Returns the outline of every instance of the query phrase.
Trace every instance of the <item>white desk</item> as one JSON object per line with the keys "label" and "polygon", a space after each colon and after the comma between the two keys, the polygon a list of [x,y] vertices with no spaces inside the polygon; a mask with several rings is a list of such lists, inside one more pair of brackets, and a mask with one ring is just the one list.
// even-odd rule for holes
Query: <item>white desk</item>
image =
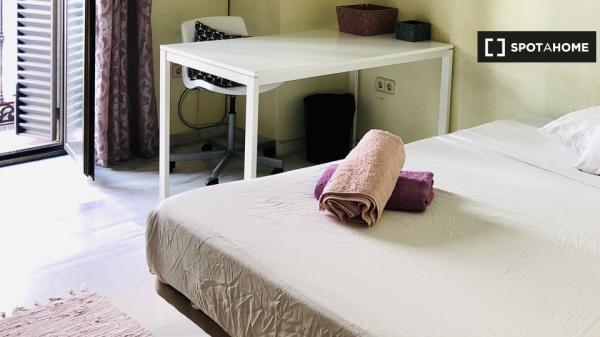
{"label": "white desk", "polygon": [[358,97],[358,70],[439,58],[442,60],[441,92],[439,111],[439,134],[448,133],[452,72],[453,45],[432,41],[413,43],[396,40],[390,35],[371,37],[362,37],[340,33],[332,30],[322,30],[298,33],[255,37],[242,39],[168,45],[161,45],[160,50],[160,195],[162,199],[169,196],[170,115],[171,96],[170,98],[171,62],[210,73],[246,85],[247,92],[244,176],[246,180],[256,178],[259,98],[259,89],[261,85],[271,84],[345,72],[350,74],[350,91]]}

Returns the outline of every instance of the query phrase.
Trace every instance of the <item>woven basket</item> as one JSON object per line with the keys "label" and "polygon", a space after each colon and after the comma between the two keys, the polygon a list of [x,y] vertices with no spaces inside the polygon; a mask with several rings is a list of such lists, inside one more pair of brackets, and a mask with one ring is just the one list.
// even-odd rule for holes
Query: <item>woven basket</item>
{"label": "woven basket", "polygon": [[337,13],[340,32],[363,36],[369,36],[387,34],[394,32],[399,10],[395,8],[366,4],[338,6]]}

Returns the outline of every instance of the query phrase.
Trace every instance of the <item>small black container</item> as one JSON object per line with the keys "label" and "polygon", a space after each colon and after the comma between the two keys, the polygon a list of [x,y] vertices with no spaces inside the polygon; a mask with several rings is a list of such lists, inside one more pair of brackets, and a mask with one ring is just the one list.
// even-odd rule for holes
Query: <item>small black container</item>
{"label": "small black container", "polygon": [[350,94],[317,94],[309,96],[304,99],[305,111],[306,141],[306,157],[308,161],[315,164],[319,164],[333,161],[345,158],[352,148],[352,138],[356,106],[354,96]]}
{"label": "small black container", "polygon": [[430,23],[418,21],[405,21],[397,23],[396,28],[396,39],[401,40],[413,42],[425,41],[431,39],[431,27]]}

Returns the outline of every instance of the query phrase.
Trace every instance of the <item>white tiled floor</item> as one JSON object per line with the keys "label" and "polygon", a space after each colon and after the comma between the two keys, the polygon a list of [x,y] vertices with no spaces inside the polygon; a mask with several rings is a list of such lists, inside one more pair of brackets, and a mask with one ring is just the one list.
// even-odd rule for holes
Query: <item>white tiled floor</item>
{"label": "white tiled floor", "polygon": [[[31,306],[34,301],[43,302],[50,296],[65,296],[69,289],[79,289],[82,285],[105,296],[157,336],[207,336],[154,293],[154,277],[148,271],[145,259],[145,244],[144,240],[146,216],[159,202],[157,191],[158,179],[156,160],[134,160],[108,169],[98,169],[96,182],[92,182],[83,178],[78,167],[67,156],[15,166],[0,168],[0,272],[0,311],[10,312],[15,306]],[[174,193],[203,186],[205,179],[217,162],[204,163],[180,163],[172,178]],[[242,176],[241,163],[230,165],[223,176],[221,182],[236,180]],[[299,168],[307,165],[299,155],[285,157],[287,168]],[[260,173],[267,174],[270,170],[263,169]]]}

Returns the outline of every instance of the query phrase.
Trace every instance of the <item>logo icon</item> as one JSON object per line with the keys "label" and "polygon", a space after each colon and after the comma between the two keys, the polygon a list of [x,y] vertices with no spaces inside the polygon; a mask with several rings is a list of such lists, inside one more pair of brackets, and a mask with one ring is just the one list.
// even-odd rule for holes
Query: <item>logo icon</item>
{"label": "logo icon", "polygon": [[[485,41],[485,56],[488,57],[505,57],[506,55],[506,39],[504,38],[496,38],[498,39],[490,38],[486,38]],[[500,43],[501,47],[501,51],[499,53],[495,54],[490,51],[491,44],[495,42]]]}
{"label": "logo icon", "polygon": [[584,62],[593,63],[597,61],[596,50],[596,31],[558,31],[554,32],[508,31],[480,31],[478,35],[478,62]]}

